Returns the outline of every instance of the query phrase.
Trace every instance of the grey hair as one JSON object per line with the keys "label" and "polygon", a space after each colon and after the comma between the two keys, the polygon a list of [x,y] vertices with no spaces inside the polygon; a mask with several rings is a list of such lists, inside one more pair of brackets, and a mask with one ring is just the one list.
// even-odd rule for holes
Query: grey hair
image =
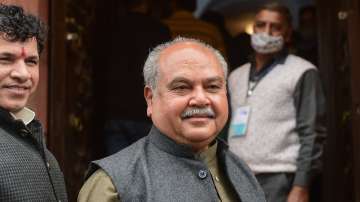
{"label": "grey hair", "polygon": [[168,42],[166,42],[155,47],[149,54],[147,60],[146,58],[145,64],[143,69],[143,73],[145,84],[145,85],[149,86],[152,90],[155,90],[158,81],[158,77],[159,59],[162,52],[164,50],[169,47],[178,43],[189,42],[197,44],[209,50],[214,54],[221,66],[222,67],[225,78],[227,78],[228,72],[228,67],[226,62],[224,58],[219,51],[214,48],[211,46],[197,39],[182,37],[176,37],[176,38]]}

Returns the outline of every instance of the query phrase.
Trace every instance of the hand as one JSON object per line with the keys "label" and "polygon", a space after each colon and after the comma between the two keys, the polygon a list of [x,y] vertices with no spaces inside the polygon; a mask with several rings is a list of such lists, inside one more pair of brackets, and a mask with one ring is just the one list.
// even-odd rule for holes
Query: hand
{"label": "hand", "polygon": [[309,192],[307,188],[305,187],[297,186],[293,186],[293,187],[290,192],[288,196],[287,202],[309,202]]}

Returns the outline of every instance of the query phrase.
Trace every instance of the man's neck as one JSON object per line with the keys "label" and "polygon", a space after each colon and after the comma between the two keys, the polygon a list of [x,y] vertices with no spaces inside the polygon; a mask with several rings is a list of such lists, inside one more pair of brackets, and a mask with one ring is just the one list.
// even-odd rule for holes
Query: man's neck
{"label": "man's neck", "polygon": [[205,152],[209,149],[213,147],[215,146],[213,145],[217,145],[217,141],[216,138],[212,138],[210,142],[208,140],[204,145],[204,143],[200,145],[192,146],[192,149],[195,154],[199,154]]}
{"label": "man's neck", "polygon": [[269,54],[264,54],[256,53],[255,56],[255,62],[256,72],[258,72],[268,63],[273,59],[276,54],[275,53]]}

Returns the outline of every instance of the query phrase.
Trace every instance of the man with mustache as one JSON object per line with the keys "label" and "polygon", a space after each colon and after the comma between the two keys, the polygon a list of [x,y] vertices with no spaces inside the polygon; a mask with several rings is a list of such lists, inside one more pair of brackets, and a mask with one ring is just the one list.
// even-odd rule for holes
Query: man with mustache
{"label": "man with mustache", "polygon": [[66,202],[67,198],[63,176],[59,166],[55,158],[46,148],[42,127],[40,122],[35,119],[35,113],[26,107],[29,98],[35,91],[39,81],[39,72],[40,54],[45,46],[46,30],[45,25],[36,17],[30,14],[26,14],[21,7],[9,5],[0,4],[0,202],[41,201],[55,202],[60,201]]}
{"label": "man with mustache", "polygon": [[270,3],[261,7],[256,14],[254,26],[254,33],[251,37],[251,43],[255,52],[254,57],[250,62],[234,70],[229,77],[229,90],[231,99],[232,117],[228,139],[231,151],[242,157],[256,174],[258,180],[262,187],[269,202],[281,202],[285,201],[292,202],[305,202],[309,200],[309,188],[315,175],[321,170],[322,141],[326,131],[324,124],[325,104],[318,73],[314,65],[301,58],[288,53],[286,46],[290,41],[292,28],[290,12],[287,8],[277,3]]}
{"label": "man with mustache", "polygon": [[144,94],[147,104],[147,115],[152,119],[153,127],[148,135],[127,148],[109,157],[92,163],[90,171],[91,175],[80,192],[78,201],[159,201],[225,201],[260,202],[266,201],[264,195],[252,174],[241,160],[229,151],[225,143],[218,139],[216,137],[227,121],[228,115],[228,107],[226,89],[227,65],[220,53],[208,45],[194,39],[177,38],[172,41],[158,46],[149,54],[143,70],[145,82]]}

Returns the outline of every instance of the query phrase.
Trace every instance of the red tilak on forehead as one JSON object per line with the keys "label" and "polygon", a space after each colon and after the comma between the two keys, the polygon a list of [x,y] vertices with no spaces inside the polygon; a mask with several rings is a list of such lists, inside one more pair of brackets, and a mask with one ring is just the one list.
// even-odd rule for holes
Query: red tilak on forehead
{"label": "red tilak on forehead", "polygon": [[26,56],[25,48],[23,46],[21,49],[21,53],[20,57],[21,57],[25,58]]}

